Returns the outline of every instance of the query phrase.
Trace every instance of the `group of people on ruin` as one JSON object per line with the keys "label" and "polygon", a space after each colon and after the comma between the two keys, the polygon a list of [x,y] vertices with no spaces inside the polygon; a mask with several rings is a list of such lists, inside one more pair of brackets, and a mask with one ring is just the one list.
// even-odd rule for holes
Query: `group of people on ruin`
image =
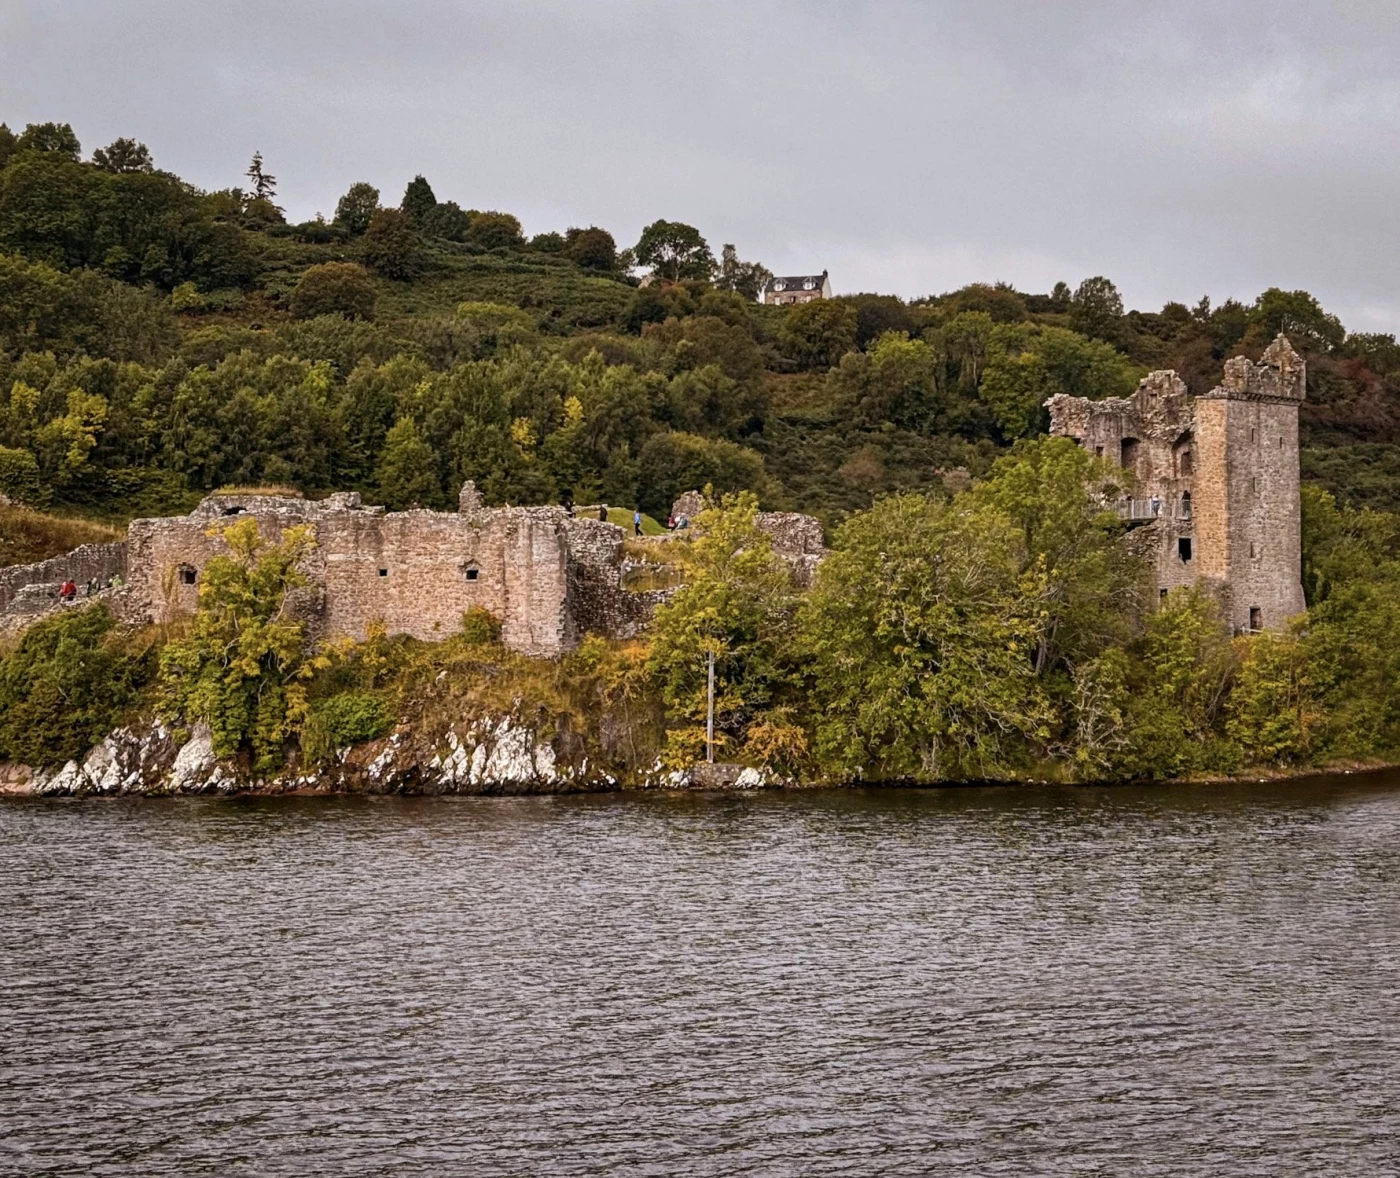
{"label": "group of people on ruin", "polygon": [[[85,598],[91,598],[104,591],[117,591],[124,588],[125,582],[119,573],[103,581],[96,577],[90,578],[83,587],[82,594]],[[73,603],[78,599],[80,590],[78,584],[70,577],[60,585],[57,595],[59,601],[65,604]]]}

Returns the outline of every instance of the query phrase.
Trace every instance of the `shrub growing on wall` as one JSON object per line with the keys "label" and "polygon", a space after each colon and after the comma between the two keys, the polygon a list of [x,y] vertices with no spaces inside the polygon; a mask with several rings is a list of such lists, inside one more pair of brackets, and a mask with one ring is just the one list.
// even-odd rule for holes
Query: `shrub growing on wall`
{"label": "shrub growing on wall", "polygon": [[244,518],[221,532],[230,554],[211,559],[203,572],[198,606],[190,635],[167,646],[161,657],[162,711],[174,722],[209,725],[215,753],[223,758],[248,751],[259,769],[268,769],[281,762],[286,741],[300,732],[308,713],[306,682],[327,660],[307,655],[304,625],[287,615],[287,594],[308,583],[298,564],[313,545],[307,527],[287,528],[280,542],[271,546],[261,540],[256,519]]}

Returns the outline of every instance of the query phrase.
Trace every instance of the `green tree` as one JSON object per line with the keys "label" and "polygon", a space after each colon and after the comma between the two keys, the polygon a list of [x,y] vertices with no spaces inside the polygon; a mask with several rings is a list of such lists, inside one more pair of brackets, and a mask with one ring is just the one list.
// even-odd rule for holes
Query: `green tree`
{"label": "green tree", "polygon": [[421,227],[426,236],[457,242],[465,241],[471,225],[471,217],[453,201],[439,202],[421,216]]}
{"label": "green tree", "polygon": [[751,300],[757,300],[768,282],[773,276],[771,271],[758,262],[745,262],[738,258],[736,247],[732,244],[724,244],[715,284],[717,288],[736,292]]}
{"label": "green tree", "polygon": [[500,212],[486,211],[470,215],[470,224],[465,240],[469,243],[483,249],[522,249],[525,243],[519,220],[512,215]]}
{"label": "green tree", "polygon": [[1108,647],[1130,641],[1138,629],[1148,588],[1146,564],[1122,543],[1122,523],[1104,506],[1122,494],[1122,470],[1091,455],[1070,438],[1054,437],[1021,443],[996,461],[988,478],[967,493],[971,501],[985,505],[1018,528],[1023,559],[1021,589],[1033,603],[1041,625],[1032,663],[1038,673],[1081,664],[1100,655]]}
{"label": "green tree", "polygon": [[18,149],[54,154],[76,163],[81,157],[81,146],[71,126],[66,123],[47,122],[40,124],[29,124],[18,138]]}
{"label": "green tree", "polygon": [[388,431],[376,471],[376,482],[380,495],[388,506],[395,509],[433,505],[441,498],[441,486],[437,473],[437,460],[432,448],[425,440],[412,417],[403,417]]}
{"label": "green tree", "polygon": [[749,490],[761,492],[768,488],[762,458],[754,451],[721,439],[710,439],[676,431],[665,431],[653,435],[642,447],[638,457],[640,484],[640,504],[643,510],[658,518],[665,518],[673,501],[683,492],[710,485],[720,494]]}
{"label": "green tree", "polygon": [[1036,601],[1024,593],[1020,577],[1025,558],[1018,529],[998,512],[962,496],[949,506],[916,494],[886,497],[842,525],[801,614],[802,643],[810,658],[817,756],[828,772],[870,780],[1003,778],[1026,764],[1028,745],[1049,738],[1053,714],[1031,660],[1041,641],[1044,622]]}
{"label": "green tree", "polygon": [[708,245],[697,229],[682,223],[659,220],[645,227],[633,252],[637,264],[648,267],[656,276],[674,282],[686,279],[709,280],[715,268],[715,262]]}
{"label": "green tree", "polygon": [[348,319],[373,319],[376,297],[371,277],[363,267],[355,263],[331,262],[307,267],[291,292],[289,303],[292,314],[300,320],[328,314],[341,315]]}
{"label": "green tree", "polygon": [[1115,284],[1105,277],[1097,276],[1082,281],[1070,299],[1069,312],[1070,327],[1081,334],[1110,343],[1116,342],[1120,337],[1122,328],[1123,302]]}
{"label": "green tree", "polygon": [[1043,432],[1049,423],[1043,406],[1050,397],[1060,393],[1097,400],[1110,396],[1128,396],[1135,388],[1140,372],[1120,353],[1107,344],[1059,328],[1014,324],[993,327],[988,340],[979,396],[992,411],[1005,437],[1012,438]]}
{"label": "green tree", "polygon": [[10,159],[18,150],[18,138],[5,123],[0,123],[0,172],[4,169]]}
{"label": "green tree", "polygon": [[648,666],[660,684],[669,713],[687,723],[668,738],[672,761],[681,763],[698,758],[702,748],[707,707],[707,668],[709,655],[715,656],[715,725],[722,751],[741,748],[750,725],[763,719],[792,673],[788,653],[791,640],[795,601],[791,576],[781,559],[772,552],[770,537],[756,526],[757,498],[749,492],[723,498],[696,517],[694,538],[679,550],[685,569],[685,584],[657,610],[650,631],[653,640]]}
{"label": "green tree", "polygon": [[230,553],[212,558],[203,571],[198,604],[190,634],[167,645],[161,656],[161,712],[174,723],[209,725],[215,753],[222,758],[250,752],[257,770],[266,772],[281,762],[287,742],[298,734],[308,715],[307,681],[326,661],[308,655],[304,623],[294,618],[288,596],[308,582],[298,566],[314,545],[308,527],[287,528],[277,545],[262,540],[257,521],[248,517],[225,527],[220,534]]}
{"label": "green tree", "polygon": [[570,227],[565,236],[565,254],[581,268],[607,273],[612,272],[616,265],[616,244],[611,234],[595,226],[584,229]]}
{"label": "green tree", "polygon": [[362,248],[365,261],[374,271],[386,278],[402,281],[409,281],[419,272],[421,265],[421,240],[413,222],[399,210],[379,209],[373,216],[362,240]]}
{"label": "green tree", "polygon": [[149,678],[153,661],[146,650],[124,650],[122,636],[104,603],[79,610],[71,609],[40,621],[26,631],[13,651],[0,660],[0,757],[44,768],[78,758],[109,732]]}
{"label": "green tree", "polygon": [[1239,672],[1227,699],[1227,732],[1251,763],[1299,763],[1307,759],[1324,724],[1321,703],[1312,684],[1307,645],[1295,634],[1269,631],[1236,639],[1240,661]]}
{"label": "green tree", "polygon": [[1223,738],[1226,705],[1239,662],[1216,601],[1198,588],[1176,589],[1146,621],[1145,633],[1132,647],[1134,669],[1129,709],[1130,751],[1117,762],[1118,776],[1171,777],[1199,771],[1228,771],[1238,766],[1238,750]]}
{"label": "green tree", "polygon": [[367,183],[359,182],[352,185],[337,203],[334,221],[353,235],[365,234],[379,208],[380,190]]}
{"label": "green tree", "polygon": [[0,494],[12,501],[32,506],[40,505],[45,497],[38,462],[29,450],[0,446]]}
{"label": "green tree", "polygon": [[1327,313],[1309,292],[1301,290],[1288,292],[1277,288],[1270,288],[1260,295],[1248,312],[1248,319],[1255,342],[1266,342],[1281,332],[1287,334],[1299,346],[1325,352],[1340,348],[1347,333],[1338,318]]}
{"label": "green tree", "polygon": [[422,225],[426,216],[436,207],[438,203],[431,187],[425,177],[419,174],[407,185],[400,207],[401,211],[417,224]]}
{"label": "green tree", "polygon": [[786,308],[779,332],[779,342],[785,355],[803,366],[814,368],[829,368],[839,363],[841,357],[855,346],[858,319],[856,309],[845,301],[837,299],[819,299]]}
{"label": "green tree", "polygon": [[245,173],[252,183],[251,199],[272,204],[276,194],[277,178],[266,171],[260,151],[255,151],[249,166]]}
{"label": "green tree", "polygon": [[128,138],[119,138],[105,148],[96,149],[93,154],[93,164],[103,171],[114,173],[151,173],[155,168],[148,148],[144,144]]}

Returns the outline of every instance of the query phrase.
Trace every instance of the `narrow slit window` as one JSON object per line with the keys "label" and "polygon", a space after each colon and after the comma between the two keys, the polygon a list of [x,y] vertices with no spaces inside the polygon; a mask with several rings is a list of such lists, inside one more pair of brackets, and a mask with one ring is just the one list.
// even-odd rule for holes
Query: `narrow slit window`
{"label": "narrow slit window", "polygon": [[1258,631],[1262,629],[1262,610],[1258,607],[1251,607],[1249,611],[1249,628],[1253,631]]}

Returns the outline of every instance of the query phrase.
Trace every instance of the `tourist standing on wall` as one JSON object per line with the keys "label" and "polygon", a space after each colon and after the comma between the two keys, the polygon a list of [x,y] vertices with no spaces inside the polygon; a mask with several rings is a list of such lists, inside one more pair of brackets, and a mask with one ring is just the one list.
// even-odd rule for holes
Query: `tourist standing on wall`
{"label": "tourist standing on wall", "polygon": [[640,511],[636,510],[633,517],[634,531],[634,535],[638,537],[642,536],[642,517]]}

